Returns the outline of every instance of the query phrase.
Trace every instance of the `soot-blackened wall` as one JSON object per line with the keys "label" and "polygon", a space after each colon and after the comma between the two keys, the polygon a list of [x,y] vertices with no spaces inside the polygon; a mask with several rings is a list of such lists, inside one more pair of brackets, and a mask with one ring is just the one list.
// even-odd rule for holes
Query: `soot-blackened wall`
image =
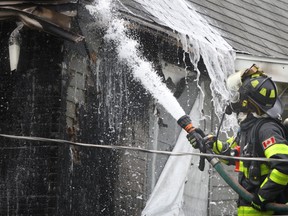
{"label": "soot-blackened wall", "polygon": [[[8,52],[8,39],[10,34],[16,26],[11,23],[0,23],[0,44],[1,50],[0,63],[0,133],[22,136],[35,136],[53,138],[61,137],[62,126],[61,121],[61,69],[60,65],[63,60],[61,50],[62,42],[55,38],[35,31],[25,30],[20,34],[22,38],[20,59],[17,71],[10,72]],[[1,148],[0,149],[0,203],[0,215],[55,215],[57,204],[57,182],[59,177],[58,162],[58,146],[53,143],[21,140],[0,137]]]}
{"label": "soot-blackened wall", "polygon": [[[118,60],[114,45],[104,41],[104,32],[87,13],[86,9],[80,8],[79,19],[79,26],[86,39],[85,43],[77,44],[66,43],[64,50],[65,57],[64,59],[65,65],[62,72],[63,76],[63,92],[67,93],[66,98],[66,126],[71,135],[67,134],[66,138],[74,141],[107,145],[142,146],[150,138],[148,133],[151,97],[138,82],[133,79],[129,68]],[[60,182],[59,214],[80,215],[140,215],[143,205],[143,199],[136,199],[144,193],[146,166],[146,154],[134,153],[118,150],[87,147],[71,147],[67,146],[60,150],[63,171]]]}
{"label": "soot-blackened wall", "polygon": [[[62,40],[46,34],[26,29],[21,32],[22,39],[20,59],[17,71],[10,72],[8,50],[8,40],[9,36],[16,26],[11,23],[1,23],[1,46],[3,51],[0,56],[1,60],[0,83],[0,110],[1,114],[0,133],[13,135],[67,139],[72,141],[111,145],[118,145],[141,146],[148,138],[149,113],[150,97],[140,84],[134,80],[126,66],[116,60],[116,55],[113,44],[103,44],[103,34],[99,33],[96,38],[93,29],[88,30],[86,37],[92,39],[86,43],[73,44],[69,42],[63,44]],[[143,203],[143,198],[135,202],[136,197],[142,197],[145,185],[145,160],[146,154],[127,154],[127,152],[83,147],[44,142],[5,138],[0,137],[1,147],[0,167],[1,171],[0,183],[1,209],[1,215],[125,215],[135,215],[140,214]],[[87,18],[86,13],[82,15]]]}
{"label": "soot-blackened wall", "polygon": [[[85,37],[85,42],[73,44],[43,33],[25,29],[22,33],[21,53],[18,70],[13,72],[9,70],[8,42],[9,34],[17,27],[10,23],[1,23],[0,32],[1,39],[0,44],[4,51],[0,53],[0,133],[7,134],[64,139],[77,142],[151,148],[154,141],[153,133],[158,133],[162,150],[171,150],[180,129],[174,119],[163,110],[139,82],[134,80],[130,70],[124,63],[119,61],[115,49],[115,44],[103,40],[104,32],[88,14],[86,9],[80,5],[77,28]],[[158,178],[168,157],[158,156],[155,162],[160,161],[155,173],[151,168],[152,155],[141,152],[74,146],[62,143],[53,143],[4,138],[0,137],[1,148],[0,153],[0,178],[1,214],[6,215],[104,215],[140,215],[151,192],[151,176]],[[164,77],[162,63],[176,64],[184,70],[184,63],[178,60],[184,57],[174,41],[163,41],[163,36],[144,30],[138,36],[144,56],[153,63],[160,76]],[[181,95],[185,86],[185,79],[180,86],[166,80],[177,97]],[[187,112],[190,107],[184,107]],[[156,124],[159,131],[154,129]]]}

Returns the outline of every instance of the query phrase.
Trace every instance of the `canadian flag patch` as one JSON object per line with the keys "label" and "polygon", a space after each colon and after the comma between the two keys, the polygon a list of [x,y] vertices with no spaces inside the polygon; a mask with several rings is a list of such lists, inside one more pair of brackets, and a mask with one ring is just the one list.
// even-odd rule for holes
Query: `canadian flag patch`
{"label": "canadian flag patch", "polygon": [[275,137],[273,137],[275,136],[271,137],[262,142],[262,145],[264,149],[265,149],[272,145],[276,143]]}

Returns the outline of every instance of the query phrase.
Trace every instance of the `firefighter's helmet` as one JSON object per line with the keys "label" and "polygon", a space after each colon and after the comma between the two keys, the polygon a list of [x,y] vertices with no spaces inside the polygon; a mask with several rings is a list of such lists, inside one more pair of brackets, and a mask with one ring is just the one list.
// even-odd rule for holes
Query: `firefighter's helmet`
{"label": "firefighter's helmet", "polygon": [[[227,85],[228,89],[234,90],[234,97],[231,103],[238,103],[238,108],[241,109],[241,107],[245,108],[245,101],[251,101],[256,105],[263,111],[273,118],[280,118],[282,114],[283,110],[283,106],[277,94],[277,88],[275,84],[270,77],[264,74],[262,70],[259,69],[256,65],[252,65],[252,67],[248,69],[243,72],[238,72],[237,76],[233,75],[227,79]],[[235,94],[235,90],[239,90],[236,92]]]}

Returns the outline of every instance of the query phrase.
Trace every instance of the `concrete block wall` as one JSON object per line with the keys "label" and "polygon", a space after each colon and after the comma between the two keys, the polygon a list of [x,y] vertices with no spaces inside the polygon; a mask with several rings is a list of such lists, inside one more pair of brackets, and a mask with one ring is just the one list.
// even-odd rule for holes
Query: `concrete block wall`
{"label": "concrete block wall", "polygon": [[[62,42],[50,36],[33,31],[27,29],[21,33],[22,40],[20,58],[17,71],[10,72],[8,52],[8,38],[15,26],[11,23],[0,23],[1,42],[0,40],[1,51],[0,62],[0,133],[21,136],[35,136],[53,138],[59,138],[61,129],[61,71],[59,65],[62,61],[62,56],[61,52],[54,53],[54,50],[61,50]],[[19,139],[10,139],[1,137],[0,162],[0,215],[55,215],[57,211],[57,185],[59,175],[58,164],[58,145],[49,142],[27,141]]]}
{"label": "concrete block wall", "polygon": [[[127,67],[118,62],[115,51],[111,45],[103,43],[103,30],[99,29],[88,14],[83,5],[79,10],[79,26],[86,39],[85,43],[75,44],[66,43],[64,49],[65,57],[62,66],[62,91],[66,115],[66,139],[81,142],[108,145],[144,146],[148,137],[147,123],[149,119],[149,112],[150,100],[141,85],[133,80]],[[59,214],[80,215],[95,215],[95,211],[99,215],[139,215],[144,203],[143,195],[146,185],[146,154],[139,152],[129,152],[118,150],[65,146],[60,152],[62,167],[63,171],[59,185]]]}
{"label": "concrete block wall", "polygon": [[[209,215],[213,216],[230,215],[237,215],[237,202],[238,196],[235,191],[228,186],[227,184],[212,167],[211,169],[210,185],[209,200]],[[223,165],[228,172],[229,172],[231,176],[237,180],[237,174],[234,170],[234,166],[229,167],[225,165]]]}
{"label": "concrete block wall", "polygon": [[[141,211],[143,207],[145,199],[146,183],[147,157],[147,153],[126,150],[119,152],[119,170],[118,177],[115,189],[115,198],[118,205],[116,208],[117,215],[141,215]],[[146,145],[147,139],[147,133],[146,129],[141,122],[137,122],[139,123],[135,123],[135,128],[131,127],[131,131],[127,132],[125,142],[122,143],[122,145],[134,147],[142,147]]]}
{"label": "concrete block wall", "polygon": [[[8,48],[4,43],[13,27],[1,24],[1,45],[4,51],[0,55],[1,64],[0,79],[0,132],[57,138],[87,143],[128,146],[171,151],[181,130],[171,115],[148,94],[141,84],[132,78],[129,67],[118,61],[113,45],[103,42],[103,31],[86,11],[84,1],[79,5],[78,24],[79,31],[85,36],[85,42],[76,45],[66,41],[62,47],[62,41],[46,34],[30,32],[31,39],[25,38],[27,50],[20,62],[21,72],[10,73],[7,56]],[[65,144],[60,146],[48,143],[36,143],[20,141],[11,141],[0,137],[0,142],[4,144],[0,159],[1,176],[0,181],[1,201],[6,204],[0,207],[3,214],[15,213],[15,215],[32,213],[36,215],[140,215],[151,192],[167,160],[168,156],[147,154],[142,152],[79,147]],[[189,85],[189,80],[181,80],[178,84],[169,81],[165,70],[186,75],[194,81],[195,73],[189,64],[182,62],[183,54],[174,40],[158,33],[140,28],[138,34],[143,53],[154,65],[159,75],[163,77],[170,89],[174,92],[185,112],[189,113],[198,93],[196,85]],[[211,179],[210,215],[222,215],[220,205],[232,207],[226,208],[228,213],[234,213],[234,208],[231,204],[235,198],[228,188],[213,175]],[[208,94],[205,106],[210,111],[203,114],[211,116],[211,100]],[[213,129],[213,116],[210,121],[205,123],[207,133]],[[210,85],[207,76],[203,82],[206,88]],[[15,179],[20,179],[20,183],[16,183]],[[226,192],[230,195],[224,199]],[[163,65],[174,65],[168,68]]]}

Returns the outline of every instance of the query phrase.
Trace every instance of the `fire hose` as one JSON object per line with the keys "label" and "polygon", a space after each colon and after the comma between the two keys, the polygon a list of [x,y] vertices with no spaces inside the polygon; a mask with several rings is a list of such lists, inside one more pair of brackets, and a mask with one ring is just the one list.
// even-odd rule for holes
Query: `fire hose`
{"label": "fire hose", "polygon": [[[239,196],[245,200],[250,203],[252,200],[253,195],[240,185],[224,168],[220,161],[217,157],[209,156],[200,156],[199,168],[202,172],[204,169],[205,163],[205,159],[210,163],[217,172],[223,179]],[[199,148],[200,152],[206,153],[207,151],[212,154],[213,154],[212,150],[210,149],[206,149],[206,147],[203,142],[203,138],[200,134],[195,131],[195,127],[192,124],[192,122],[189,116],[185,115],[184,114],[177,122],[186,132],[193,135],[198,143],[199,143]],[[288,205],[284,204],[274,203],[267,203],[265,206],[267,210],[284,213],[288,213]]]}
{"label": "fire hose", "polygon": [[[85,143],[74,142],[65,140],[57,139],[52,139],[40,137],[31,137],[10,135],[4,134],[0,134],[0,137],[4,137],[8,138],[25,140],[38,141],[75,145],[79,146],[96,148],[117,149],[139,151],[150,153],[164,154],[168,155],[181,156],[187,155],[200,156],[199,169],[203,171],[205,164],[205,159],[213,166],[218,173],[229,186],[241,197],[248,202],[251,202],[252,198],[252,194],[243,188],[225,169],[218,158],[231,159],[231,156],[220,155],[216,155],[209,149],[205,149],[203,145],[200,148],[201,153],[175,152],[175,153],[164,151],[143,149],[138,147],[125,146],[101,145]],[[195,128],[193,127],[192,122],[189,116],[182,116],[177,122],[187,133],[194,134],[198,140],[201,144],[203,139],[199,134],[194,131]],[[267,203],[265,209],[288,214],[288,205],[275,203]],[[255,160],[260,161],[283,161],[283,159],[271,159],[255,158]],[[238,159],[245,160],[251,160],[254,159],[249,157],[247,158],[241,157],[237,157]],[[203,151],[206,152],[208,153],[203,153]]]}

